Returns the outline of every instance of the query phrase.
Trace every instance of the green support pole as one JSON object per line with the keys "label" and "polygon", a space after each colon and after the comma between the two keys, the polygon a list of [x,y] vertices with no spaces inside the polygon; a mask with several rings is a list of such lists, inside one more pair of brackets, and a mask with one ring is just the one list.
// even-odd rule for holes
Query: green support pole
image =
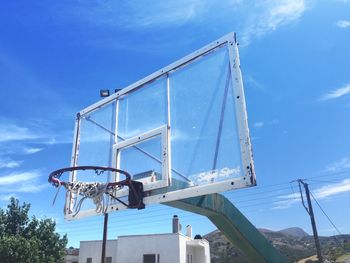
{"label": "green support pole", "polygon": [[184,210],[205,216],[224,234],[233,245],[241,250],[251,262],[256,263],[264,262],[267,263],[281,263],[288,262],[286,258],[279,253],[272,245],[236,207],[226,198],[222,195],[218,194],[210,194],[212,195],[207,195],[196,197],[165,203],[166,205]]}

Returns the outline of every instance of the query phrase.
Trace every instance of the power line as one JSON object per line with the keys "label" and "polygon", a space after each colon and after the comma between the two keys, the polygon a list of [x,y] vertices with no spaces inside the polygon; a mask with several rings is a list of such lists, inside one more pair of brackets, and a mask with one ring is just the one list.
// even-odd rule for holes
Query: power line
{"label": "power line", "polygon": [[340,236],[342,233],[340,231],[333,222],[321,206],[317,200],[314,196],[310,190],[310,193],[313,199],[316,203],[322,212],[326,217],[328,220],[332,225],[338,233]]}
{"label": "power line", "polygon": [[[172,213],[178,213],[178,214],[195,217],[197,215],[188,215],[190,212],[185,212],[180,210],[166,207],[160,207],[157,205],[152,206],[148,209],[157,209],[157,211],[162,210],[158,213],[154,213],[150,210],[144,212],[140,211],[130,211],[125,210],[118,213],[118,220],[120,223],[120,219],[128,221],[128,222],[133,221],[138,221],[136,220],[132,220],[136,215],[140,220],[140,217],[145,216],[151,215],[152,218],[161,218],[162,216],[166,216]],[[278,202],[280,201],[273,202],[263,202],[255,203],[248,205],[240,206],[239,204],[246,202],[250,202],[263,199],[274,198],[281,195],[286,194],[283,190],[282,194],[281,192],[277,195],[269,195],[265,197],[249,199],[241,200],[235,200],[229,197],[227,198],[231,201],[240,209],[243,209],[249,207],[254,207]],[[91,226],[91,222],[79,222],[80,228],[85,225]],[[264,192],[275,192],[279,191],[283,189],[288,189],[288,187],[283,187],[285,188],[280,188]],[[281,201],[288,201],[295,200],[298,198],[285,198]],[[142,214],[135,214],[140,212]],[[123,215],[120,213],[127,213]],[[259,194],[265,194],[264,193],[257,193]]]}
{"label": "power line", "polygon": [[[140,226],[144,226],[150,224],[159,223],[163,225],[167,224],[166,220],[160,218],[173,213],[181,214],[181,218],[189,219],[196,218],[196,220],[203,220],[204,218],[190,213],[168,207],[161,207],[158,205],[151,205],[146,212],[137,211],[137,213],[141,212],[142,214],[137,214],[131,211],[119,211],[117,220],[112,223],[113,228],[122,229],[128,229],[130,226],[130,221],[136,223]],[[255,188],[247,188],[244,190],[254,189],[255,192],[251,192],[243,195],[234,191],[225,194],[226,197],[236,205],[240,209],[246,210],[244,208],[261,206],[267,204],[272,204],[278,202],[263,202],[255,203],[248,205],[240,206],[239,204],[247,202],[251,202],[263,199],[274,198],[285,194],[289,194],[284,190],[290,189],[294,192],[293,186],[287,187],[277,187],[275,186],[282,186],[290,183],[288,182],[264,186],[257,189]],[[96,231],[98,229],[91,228],[91,224],[96,225],[96,224],[89,222],[83,222],[83,227],[81,222],[76,221],[79,226],[75,226],[80,229],[76,229],[67,231],[68,233],[75,232],[80,232],[86,230]],[[136,216],[140,218],[140,216],[148,216],[151,215],[151,222],[147,221],[140,222],[140,220],[130,220]],[[244,199],[245,197],[252,196],[266,195],[266,193],[277,193],[259,198]],[[286,198],[280,201],[296,200],[298,198]],[[262,190],[270,188],[274,186],[277,188],[266,191]],[[129,222],[126,224],[120,224],[120,220]],[[319,176],[309,177],[311,178],[323,177],[326,175],[321,175]],[[320,181],[316,184],[323,184],[328,182]],[[156,213],[156,215],[152,212],[155,210],[162,213]],[[335,175],[340,175],[344,173],[332,173]],[[233,196],[236,194],[240,194],[237,196],[238,200]],[[251,210],[250,212],[255,212],[258,210]],[[244,211],[244,213],[250,213],[248,211]],[[88,228],[83,228],[85,224]],[[130,214],[130,212],[134,213],[135,214]],[[339,178],[340,180],[345,178]]]}

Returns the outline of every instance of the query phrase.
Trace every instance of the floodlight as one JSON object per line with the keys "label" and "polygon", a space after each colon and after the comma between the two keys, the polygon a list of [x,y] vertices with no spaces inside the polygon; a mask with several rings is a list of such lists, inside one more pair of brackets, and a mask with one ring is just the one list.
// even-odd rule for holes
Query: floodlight
{"label": "floodlight", "polygon": [[110,91],[107,89],[103,90],[100,90],[100,97],[108,97],[110,95]]}

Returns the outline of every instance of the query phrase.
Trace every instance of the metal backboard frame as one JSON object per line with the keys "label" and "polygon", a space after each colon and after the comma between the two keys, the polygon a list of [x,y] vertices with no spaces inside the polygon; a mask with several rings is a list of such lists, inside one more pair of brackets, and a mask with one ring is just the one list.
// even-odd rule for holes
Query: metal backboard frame
{"label": "metal backboard frame", "polygon": [[[111,147],[109,153],[110,165],[120,169],[122,164],[121,157],[124,150],[135,149],[161,165],[160,174],[137,179],[143,182],[145,191],[144,204],[148,204],[168,202],[191,197],[237,189],[256,185],[254,166],[248,124],[238,49],[235,33],[231,33],[167,66],[84,109],[77,114],[72,153],[71,166],[78,166],[81,147],[81,139],[83,132],[83,126],[82,121],[94,122],[89,116],[107,107],[111,107],[111,117],[114,121],[108,128],[95,122],[99,128],[109,134],[105,139],[109,139]],[[228,57],[228,74],[226,86],[231,89],[225,88],[224,95],[227,96],[227,92],[231,92],[235,115],[233,120],[236,131],[240,157],[242,169],[235,171],[229,169],[225,170],[204,172],[196,176],[198,182],[204,181],[204,184],[197,184],[185,176],[172,165],[172,146],[173,140],[172,135],[171,106],[170,90],[172,86],[170,82],[172,74],[214,53],[220,49],[225,49]],[[119,133],[118,125],[122,117],[121,104],[129,95],[141,90],[153,83],[159,81],[164,87],[166,115],[162,124],[150,130],[135,134],[124,139]],[[86,209],[73,216],[73,208],[76,197],[67,191],[65,210],[65,218],[69,220],[99,214],[93,209]],[[151,140],[160,140],[156,143],[160,148],[158,157],[142,149],[139,144],[146,143]],[[106,210],[107,212],[125,209],[124,205],[110,201]],[[79,177],[74,170],[68,180],[72,182],[84,179]],[[121,198],[127,196],[127,189],[123,189],[115,194]],[[121,180],[117,174],[108,175],[108,181]],[[218,134],[217,138],[219,145],[222,126],[222,119],[218,126]],[[223,180],[214,181],[220,174],[224,174]],[[217,145],[215,152],[216,157],[220,153]],[[174,176],[175,175],[182,178],[180,183]],[[221,111],[222,118],[225,107]],[[212,167],[216,167],[216,159]],[[205,180],[209,176],[212,180]],[[223,104],[226,104],[226,96]]]}

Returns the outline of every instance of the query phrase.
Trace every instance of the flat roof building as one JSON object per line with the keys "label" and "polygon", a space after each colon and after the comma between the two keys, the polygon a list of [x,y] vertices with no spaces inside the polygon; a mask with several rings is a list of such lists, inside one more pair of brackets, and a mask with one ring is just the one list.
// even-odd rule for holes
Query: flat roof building
{"label": "flat roof building", "polygon": [[[106,263],[191,263],[210,263],[210,250],[208,241],[204,239],[192,239],[191,226],[187,226],[185,235],[179,232],[178,218],[174,216],[173,223],[173,233],[157,234],[139,235],[121,236],[114,240],[108,240],[106,244]],[[79,263],[101,263],[102,241],[80,241],[79,259]]]}

